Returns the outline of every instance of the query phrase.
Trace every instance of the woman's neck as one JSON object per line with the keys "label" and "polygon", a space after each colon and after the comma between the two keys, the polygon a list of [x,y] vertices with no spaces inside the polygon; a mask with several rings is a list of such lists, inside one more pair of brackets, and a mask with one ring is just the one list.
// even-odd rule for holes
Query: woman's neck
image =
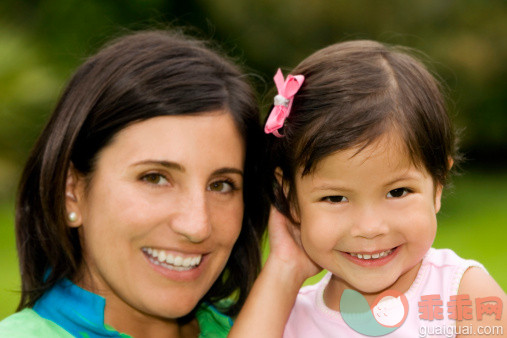
{"label": "woman's neck", "polygon": [[198,337],[200,331],[198,322],[195,318],[185,323],[181,323],[176,319],[168,319],[159,317],[151,316],[145,313],[139,312],[131,308],[132,311],[125,311],[125,304],[119,304],[112,299],[106,299],[106,303],[104,319],[105,324],[111,326],[116,330],[134,337],[146,337],[183,338]]}
{"label": "woman's neck", "polygon": [[182,322],[177,319],[166,318],[149,314],[141,311],[131,306],[122,299],[116,294],[110,290],[107,291],[99,288],[100,283],[98,283],[88,276],[91,274],[81,273],[79,278],[74,278],[74,283],[84,289],[99,295],[105,299],[104,320],[104,324],[113,328],[117,331],[133,337],[152,337],[156,338],[160,337],[169,338],[193,338],[199,336],[200,329],[196,318]]}

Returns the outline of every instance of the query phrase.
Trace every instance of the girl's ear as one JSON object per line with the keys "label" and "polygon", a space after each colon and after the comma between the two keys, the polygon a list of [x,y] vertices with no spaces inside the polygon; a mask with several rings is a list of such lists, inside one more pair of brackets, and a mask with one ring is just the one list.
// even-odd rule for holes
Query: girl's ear
{"label": "girl's ear", "polygon": [[[438,183],[436,186],[435,195],[435,212],[438,213],[441,207],[441,200],[443,189],[443,188],[442,184]],[[453,166],[454,162],[454,160],[449,155],[448,160],[448,171],[450,171]]]}
{"label": "girl's ear", "polygon": [[283,193],[286,199],[288,196],[288,187],[286,183],[284,183],[283,176],[283,172],[281,168],[279,167],[278,166],[275,170],[275,177],[279,186],[282,187]]}
{"label": "girl's ear", "polygon": [[441,207],[441,200],[443,188],[443,185],[439,183],[438,183],[435,188],[435,196],[434,201],[435,213],[438,213]]}
{"label": "girl's ear", "polygon": [[281,168],[277,167],[275,170],[275,177],[277,181],[279,186],[282,188],[283,194],[288,204],[289,204],[291,216],[292,218],[296,223],[300,223],[298,210],[297,205],[293,204],[298,202],[290,203],[292,202],[289,198],[290,188],[289,184],[287,180],[284,180],[283,172]]}
{"label": "girl's ear", "polygon": [[448,171],[450,171],[452,169],[454,162],[453,158],[450,155],[448,158]]}
{"label": "girl's ear", "polygon": [[80,227],[82,224],[82,212],[80,208],[80,203],[79,203],[82,198],[84,190],[84,180],[82,176],[77,171],[71,162],[69,167],[67,175],[65,195],[66,199],[66,213],[67,225],[70,227]]}

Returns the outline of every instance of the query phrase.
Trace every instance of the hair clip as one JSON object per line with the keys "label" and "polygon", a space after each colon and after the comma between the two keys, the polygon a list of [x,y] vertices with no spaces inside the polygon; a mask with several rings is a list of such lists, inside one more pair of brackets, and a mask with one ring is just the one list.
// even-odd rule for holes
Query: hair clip
{"label": "hair clip", "polygon": [[302,85],[305,79],[303,75],[288,75],[286,79],[284,80],[280,67],[274,77],[274,81],[277,88],[278,92],[274,99],[274,106],[266,122],[264,131],[267,134],[271,133],[280,138],[284,136],[277,131],[284,126],[285,119],[289,116],[295,94],[296,94]]}

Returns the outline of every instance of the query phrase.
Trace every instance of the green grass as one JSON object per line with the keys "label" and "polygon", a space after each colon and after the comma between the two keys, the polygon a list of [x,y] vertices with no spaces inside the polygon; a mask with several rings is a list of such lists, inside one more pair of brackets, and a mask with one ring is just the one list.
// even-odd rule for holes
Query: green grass
{"label": "green grass", "polygon": [[[439,227],[434,247],[441,248],[451,248],[462,257],[475,259],[482,263],[502,287],[507,291],[507,271],[506,267],[507,255],[507,173],[486,174],[482,173],[468,173],[463,176],[455,178],[453,189],[444,193],[441,212],[439,214]],[[0,319],[14,312],[19,298],[19,277],[13,227],[13,210],[12,205],[0,206]],[[308,280],[307,284],[313,283],[320,279],[320,275]]]}
{"label": "green grass", "polygon": [[20,296],[20,281],[14,233],[14,213],[12,204],[0,206],[0,301],[0,320],[15,311]]}
{"label": "green grass", "polygon": [[464,258],[474,259],[482,263],[503,289],[507,291],[507,176],[507,172],[495,175],[479,174],[462,176],[455,179],[455,188],[443,200],[442,209],[439,215],[439,225],[436,240],[434,246],[438,248],[450,248]]}

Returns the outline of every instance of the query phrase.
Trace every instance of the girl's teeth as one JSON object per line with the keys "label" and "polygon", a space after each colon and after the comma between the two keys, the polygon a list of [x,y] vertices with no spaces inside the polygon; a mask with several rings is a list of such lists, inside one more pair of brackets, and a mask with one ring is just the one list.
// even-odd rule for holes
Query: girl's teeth
{"label": "girl's teeth", "polygon": [[367,254],[351,253],[349,254],[360,259],[366,259],[364,260],[372,259],[376,259],[387,256],[388,255],[392,252],[392,249],[382,252],[373,254]]}

